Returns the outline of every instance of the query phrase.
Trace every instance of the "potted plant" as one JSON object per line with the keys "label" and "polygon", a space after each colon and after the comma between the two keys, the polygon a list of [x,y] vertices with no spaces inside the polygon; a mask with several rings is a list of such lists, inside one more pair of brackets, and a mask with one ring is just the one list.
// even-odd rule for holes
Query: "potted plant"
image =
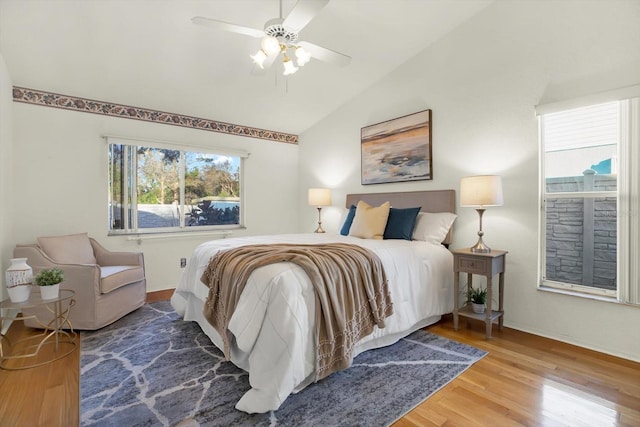
{"label": "potted plant", "polygon": [[468,296],[473,308],[473,312],[480,314],[485,312],[485,307],[487,296],[487,288],[474,288],[472,287],[469,291]]}
{"label": "potted plant", "polygon": [[35,278],[35,284],[40,287],[42,299],[53,299],[58,298],[59,290],[59,284],[64,280],[64,274],[62,270],[58,268],[53,268],[41,270]]}

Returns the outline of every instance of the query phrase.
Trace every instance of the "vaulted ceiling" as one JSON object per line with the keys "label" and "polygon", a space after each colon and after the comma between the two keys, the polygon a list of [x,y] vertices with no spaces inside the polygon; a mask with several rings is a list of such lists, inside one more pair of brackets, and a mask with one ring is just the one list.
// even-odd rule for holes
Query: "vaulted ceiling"
{"label": "vaulted ceiling", "polygon": [[[171,112],[277,131],[299,134],[406,61],[489,5],[491,0],[456,1],[450,0],[331,0],[300,33],[300,39],[352,56],[349,66],[341,67],[313,59],[294,75],[284,78],[279,63],[260,76],[252,74],[253,65],[249,56],[259,48],[259,39],[195,25],[190,21],[193,16],[203,16],[262,30],[266,21],[279,16],[278,0],[0,0],[0,52],[5,60],[14,85],[75,96]],[[283,0],[283,16],[296,4],[295,0]]]}

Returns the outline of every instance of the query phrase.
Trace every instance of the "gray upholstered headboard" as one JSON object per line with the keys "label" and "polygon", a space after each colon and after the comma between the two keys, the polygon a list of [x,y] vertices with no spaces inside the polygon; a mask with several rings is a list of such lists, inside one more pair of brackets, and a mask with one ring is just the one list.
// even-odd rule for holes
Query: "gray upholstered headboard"
{"label": "gray upholstered headboard", "polygon": [[[373,206],[377,206],[389,200],[392,207],[398,208],[421,207],[421,212],[448,212],[455,213],[455,190],[434,190],[431,191],[396,192],[378,193],[347,194],[346,199],[346,208],[356,204],[361,200]],[[442,244],[449,245],[452,241],[452,237],[453,226]]]}

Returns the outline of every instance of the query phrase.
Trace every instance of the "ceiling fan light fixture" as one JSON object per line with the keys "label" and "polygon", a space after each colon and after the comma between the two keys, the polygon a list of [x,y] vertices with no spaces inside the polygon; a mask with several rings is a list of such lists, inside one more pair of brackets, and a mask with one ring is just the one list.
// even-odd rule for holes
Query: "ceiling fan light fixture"
{"label": "ceiling fan light fixture", "polygon": [[267,35],[262,38],[261,43],[261,49],[267,56],[271,56],[279,53],[281,49],[280,43],[276,37]]}
{"label": "ceiling fan light fixture", "polygon": [[299,46],[295,48],[295,53],[297,61],[297,65],[299,66],[303,66],[310,61],[311,57],[311,54],[305,50],[304,49],[303,47]]}
{"label": "ceiling fan light fixture", "polygon": [[[351,60],[350,56],[304,41],[298,42],[298,35],[315,16],[328,4],[330,0],[298,0],[283,19],[282,7],[283,0],[279,0],[280,10],[279,17],[267,21],[262,30],[235,24],[215,19],[195,15],[191,20],[194,24],[207,26],[220,30],[250,36],[260,41],[260,50],[253,55],[249,55],[255,64],[261,69],[269,68],[276,58],[282,54],[283,58],[284,74],[289,75],[294,73],[308,62],[312,57],[321,61],[333,63],[340,66],[346,66]],[[290,53],[295,53],[294,61],[287,57],[287,52],[291,48]]]}
{"label": "ceiling fan light fixture", "polygon": [[260,67],[262,69],[264,69],[264,61],[266,60],[267,56],[264,51],[261,49],[254,55],[250,55],[250,57],[256,65]]}
{"label": "ceiling fan light fixture", "polygon": [[283,75],[286,76],[290,75],[295,73],[298,69],[293,63],[289,57],[285,55],[284,58],[283,63],[284,67],[284,71]]}

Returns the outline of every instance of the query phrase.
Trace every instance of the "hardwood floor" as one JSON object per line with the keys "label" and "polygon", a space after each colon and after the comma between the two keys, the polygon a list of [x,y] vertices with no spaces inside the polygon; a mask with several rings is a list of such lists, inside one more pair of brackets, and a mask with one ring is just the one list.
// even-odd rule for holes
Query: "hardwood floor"
{"label": "hardwood floor", "polygon": [[[1,427],[26,426],[79,426],[79,364],[80,346],[78,341],[77,349],[67,356],[51,363],[38,367],[15,371],[0,370],[0,423]],[[14,322],[7,334],[12,343],[24,337],[40,333],[40,331],[25,327],[22,322]],[[50,357],[53,353],[53,346],[45,346],[37,357]],[[19,367],[23,361],[13,359],[7,366],[14,368]]]}
{"label": "hardwood floor", "polygon": [[[486,350],[490,353],[446,386],[395,423],[393,427],[424,426],[505,426],[516,425],[539,426],[640,426],[640,364],[567,344],[506,328],[502,332],[494,325],[493,340],[487,341],[484,337],[484,324],[479,322],[461,322],[460,331],[454,331],[451,316],[446,316],[441,322],[427,329],[433,333]],[[79,350],[69,356],[45,366],[21,371],[0,371],[0,426],[79,426]],[[8,332],[14,337],[30,333],[30,329],[22,327],[17,322]],[[149,296],[149,301],[169,298],[169,292]]]}
{"label": "hardwood floor", "polygon": [[492,341],[485,340],[483,323],[472,320],[468,326],[462,321],[458,331],[454,331],[451,316],[447,316],[443,321],[428,328],[430,332],[489,351],[488,355],[396,423],[393,427],[458,425],[465,426],[505,426],[514,425],[537,426],[640,426],[640,364],[560,342],[507,328],[501,331],[494,325]]}

